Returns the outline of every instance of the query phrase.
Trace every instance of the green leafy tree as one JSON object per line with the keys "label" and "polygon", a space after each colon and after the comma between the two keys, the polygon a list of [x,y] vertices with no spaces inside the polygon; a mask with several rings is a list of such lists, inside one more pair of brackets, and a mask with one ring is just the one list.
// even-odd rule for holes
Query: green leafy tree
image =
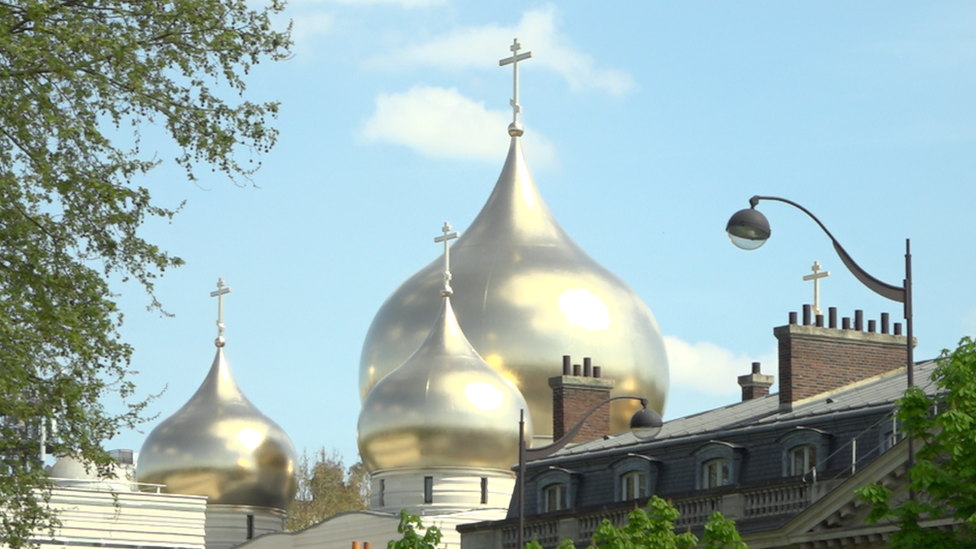
{"label": "green leafy tree", "polygon": [[424,527],[420,517],[410,513],[404,508],[400,513],[400,521],[397,531],[402,535],[402,539],[389,541],[387,549],[436,549],[442,538],[442,533],[438,527],[434,526]]}
{"label": "green leafy tree", "polygon": [[[922,444],[915,456],[915,462],[909,473],[909,487],[916,497],[893,501],[892,489],[878,484],[869,485],[859,490],[859,496],[872,503],[872,512],[868,518],[869,522],[891,521],[899,527],[889,538],[889,547],[906,549],[951,548],[970,548],[976,546],[976,538],[973,534],[976,523],[976,404],[976,342],[966,336],[954,351],[942,351],[932,375],[937,390],[930,396],[917,386],[909,388],[899,401],[898,416],[905,435]],[[962,526],[954,531],[923,527],[924,521],[952,517]]]}
{"label": "green leafy tree", "polygon": [[298,488],[295,499],[289,509],[285,528],[292,531],[310,527],[333,515],[347,511],[368,509],[369,475],[362,463],[358,462],[347,468],[337,450],[327,453],[323,447],[310,456],[304,451],[296,471],[298,479]]}
{"label": "green leafy tree", "polygon": [[[728,520],[719,512],[713,513],[706,524],[701,540],[691,532],[675,533],[674,522],[680,515],[679,511],[669,502],[657,496],[653,496],[645,509],[637,508],[628,515],[626,523],[618,528],[606,519],[601,522],[593,536],[590,547],[601,549],[689,549],[700,545],[708,549],[748,549],[736,529],[733,521]],[[559,544],[559,549],[575,549],[574,541],[567,539]],[[542,549],[539,544],[534,541],[527,544],[526,549]]]}
{"label": "green leafy tree", "polygon": [[[273,30],[270,17],[284,7],[275,0],[269,7],[256,10],[243,0],[0,0],[0,396],[0,544],[16,549],[28,542],[31,532],[49,530],[56,521],[44,504],[50,486],[38,456],[39,439],[46,431],[54,453],[81,455],[104,473],[110,461],[101,444],[123,429],[139,422],[145,400],[136,398],[127,372],[132,349],[117,335],[121,319],[108,280],[133,280],[148,292],[150,308],[160,308],[153,294],[153,283],[162,272],[183,262],[140,237],[140,226],[149,218],[169,219],[177,208],[157,206],[136,179],[159,163],[154,152],[139,150],[141,132],[157,127],[179,147],[175,161],[193,179],[195,167],[207,166],[243,183],[259,164],[253,162],[274,144],[277,133],[267,124],[278,104],[246,102],[244,75],[260,60],[286,58],[290,44],[289,33]],[[122,414],[108,411],[105,398],[114,395],[123,398]]]}

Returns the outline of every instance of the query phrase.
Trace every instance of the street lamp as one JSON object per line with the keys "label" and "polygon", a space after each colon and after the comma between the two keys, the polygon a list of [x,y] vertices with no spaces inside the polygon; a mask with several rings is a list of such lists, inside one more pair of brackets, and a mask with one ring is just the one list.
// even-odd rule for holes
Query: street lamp
{"label": "street lamp", "polygon": [[525,433],[524,410],[521,411],[519,426],[519,457],[517,483],[518,487],[518,512],[517,549],[522,549],[524,545],[524,490],[525,464],[527,458],[536,459],[541,459],[554,454],[569,444],[581,429],[589,417],[601,407],[613,401],[624,399],[639,401],[643,407],[632,416],[630,423],[630,429],[637,438],[644,440],[654,438],[660,431],[663,424],[662,418],[655,410],[647,408],[647,398],[623,395],[609,398],[597,404],[585,413],[582,417],[564,436],[550,444],[539,448],[525,448]]}
{"label": "street lamp", "polygon": [[738,211],[729,220],[726,230],[732,243],[745,250],[755,250],[762,246],[772,233],[767,218],[755,208],[761,200],[777,201],[791,205],[804,212],[819,225],[831,240],[832,244],[844,264],[859,281],[873,291],[886,298],[903,304],[907,336],[907,382],[909,387],[914,385],[912,286],[910,239],[906,239],[905,268],[905,277],[901,287],[888,284],[876,279],[861,268],[854,261],[818,218],[801,205],[783,198],[757,195],[750,199],[750,208]]}

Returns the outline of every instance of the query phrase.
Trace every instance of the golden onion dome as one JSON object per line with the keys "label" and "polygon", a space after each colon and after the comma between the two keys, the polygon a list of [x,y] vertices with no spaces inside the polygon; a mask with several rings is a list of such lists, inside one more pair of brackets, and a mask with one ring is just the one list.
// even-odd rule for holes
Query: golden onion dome
{"label": "golden onion dome", "polygon": [[[516,387],[489,366],[478,354],[464,336],[452,309],[450,297],[445,294],[438,318],[426,339],[405,362],[376,384],[363,404],[359,418],[357,435],[361,458],[369,471],[415,467],[471,467],[509,470],[518,459],[520,411],[528,408],[526,402]],[[531,420],[526,420],[526,438],[531,440]]]}
{"label": "golden onion dome", "polygon": [[[561,373],[561,356],[589,356],[602,367],[603,377],[616,381],[612,395],[634,395],[648,398],[649,406],[663,414],[669,382],[668,365],[663,340],[655,318],[642,300],[625,282],[592,259],[561,228],[539,194],[524,159],[520,141],[522,130],[517,122],[510,127],[511,144],[503,170],[488,201],[462,237],[452,246],[451,256],[457,259],[454,306],[467,339],[488,364],[517,386],[528,402],[537,435],[552,436],[552,396],[547,379]],[[375,317],[366,336],[360,359],[360,393],[364,401],[382,380],[409,357],[427,334],[433,315],[441,262],[438,258],[409,278],[387,298]],[[612,430],[624,431],[639,405],[632,401],[617,401],[612,404]]]}
{"label": "golden onion dome", "polygon": [[138,482],[166,485],[164,492],[208,497],[208,504],[247,505],[285,510],[294,497],[297,486],[295,473],[296,453],[290,438],[276,423],[261,413],[243,394],[232,377],[223,350],[223,336],[217,340],[218,348],[211,369],[199,389],[184,406],[153,429],[143,445],[137,465]]}

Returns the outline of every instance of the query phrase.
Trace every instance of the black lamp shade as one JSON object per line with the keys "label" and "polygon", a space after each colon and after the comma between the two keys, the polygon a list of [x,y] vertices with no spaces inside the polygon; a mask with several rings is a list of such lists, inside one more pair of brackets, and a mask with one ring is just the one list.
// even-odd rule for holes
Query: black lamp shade
{"label": "black lamp shade", "polygon": [[736,212],[730,219],[727,225],[726,230],[732,243],[743,250],[753,250],[762,246],[770,236],[771,232],[768,221],[762,213],[752,207]]}

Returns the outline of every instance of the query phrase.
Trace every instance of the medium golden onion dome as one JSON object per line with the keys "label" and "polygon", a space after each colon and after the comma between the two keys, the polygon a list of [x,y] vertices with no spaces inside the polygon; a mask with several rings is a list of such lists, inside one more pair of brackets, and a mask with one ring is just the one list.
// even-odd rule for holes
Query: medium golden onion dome
{"label": "medium golden onion dome", "polygon": [[[634,395],[648,398],[650,406],[663,414],[669,382],[668,366],[663,340],[654,316],[638,295],[626,283],[592,259],[563,231],[543,201],[526,166],[520,142],[521,131],[514,131],[503,171],[486,205],[450,251],[457,263],[453,302],[459,322],[472,346],[493,368],[515,384],[527,400],[537,435],[552,436],[552,397],[547,378],[561,374],[561,356],[590,357],[602,368],[603,376],[616,382],[612,395]],[[407,359],[425,337],[433,317],[442,261],[438,258],[412,276],[391,294],[374,317],[364,343],[360,364],[360,393],[363,400],[380,381]],[[617,432],[627,430],[630,417],[640,406],[634,401],[617,401],[612,404],[612,428]]]}
{"label": "medium golden onion dome", "polygon": [[247,505],[285,510],[294,497],[297,485],[295,474],[296,452],[289,437],[276,423],[261,413],[241,392],[231,375],[222,347],[223,341],[221,336],[213,364],[207,377],[194,395],[181,409],[158,425],[149,435],[141,450],[137,467],[138,482],[164,484],[167,493],[207,496],[209,504]]}
{"label": "medium golden onion dome", "polygon": [[[361,458],[369,471],[414,467],[472,467],[508,470],[518,459],[520,411],[527,408],[526,402],[516,387],[491,368],[477,353],[462,333],[451,305],[450,297],[445,296],[437,319],[427,338],[405,362],[376,384],[363,404],[359,418],[357,435]],[[526,420],[526,438],[531,438],[531,420]]]}

